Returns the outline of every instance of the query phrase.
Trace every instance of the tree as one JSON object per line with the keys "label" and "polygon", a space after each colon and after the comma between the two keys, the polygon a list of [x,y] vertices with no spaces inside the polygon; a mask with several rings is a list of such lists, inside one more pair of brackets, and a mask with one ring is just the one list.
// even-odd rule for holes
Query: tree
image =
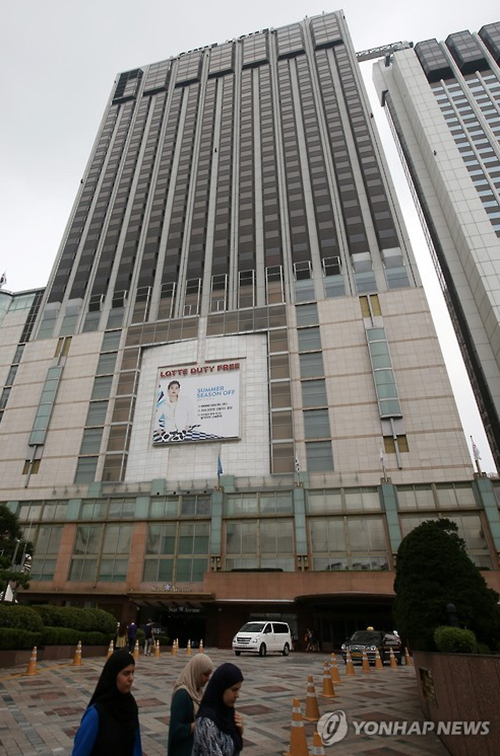
{"label": "tree", "polygon": [[437,627],[451,624],[449,616],[450,604],[454,605],[460,626],[473,631],[478,641],[496,650],[500,639],[500,614],[498,604],[499,595],[489,587],[481,573],[467,555],[464,541],[458,535],[458,526],[448,519],[426,521],[409,533],[403,540],[397,552],[396,565],[394,615],[399,632],[408,642],[413,650],[434,650],[433,634]]}
{"label": "tree", "polygon": [[29,586],[29,575],[23,569],[26,556],[33,554],[33,547],[31,543],[24,540],[22,536],[22,532],[17,515],[11,512],[6,505],[0,503],[0,600],[4,600],[5,591],[9,583],[13,581],[18,585]]}

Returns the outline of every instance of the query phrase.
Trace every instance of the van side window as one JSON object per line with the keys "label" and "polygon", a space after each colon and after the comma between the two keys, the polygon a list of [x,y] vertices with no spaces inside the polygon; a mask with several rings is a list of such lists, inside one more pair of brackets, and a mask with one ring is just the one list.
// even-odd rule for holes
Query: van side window
{"label": "van side window", "polygon": [[264,633],[271,633],[272,631],[272,626],[269,624],[267,624],[265,628]]}
{"label": "van side window", "polygon": [[287,634],[289,632],[289,628],[287,624],[281,623],[273,623],[274,631],[276,633],[283,633]]}

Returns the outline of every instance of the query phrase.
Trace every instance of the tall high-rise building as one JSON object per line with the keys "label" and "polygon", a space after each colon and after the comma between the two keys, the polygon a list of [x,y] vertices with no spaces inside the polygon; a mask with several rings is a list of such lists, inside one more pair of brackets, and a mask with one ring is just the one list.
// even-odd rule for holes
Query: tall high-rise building
{"label": "tall high-rise building", "polygon": [[484,25],[477,35],[465,30],[450,34],[444,43],[431,39],[420,42],[412,49],[395,53],[391,58],[374,64],[374,79],[392,127],[423,222],[496,465],[500,471],[500,68],[500,22]]}
{"label": "tall high-rise building", "polygon": [[313,624],[326,650],[359,625],[391,625],[394,555],[403,536],[425,518],[447,516],[455,520],[474,560],[487,569],[491,585],[498,586],[498,491],[487,477],[475,476],[436,336],[343,14],[339,11],[194,50],[120,74],[116,79],[46,290],[13,294],[0,290],[1,346],[0,498],[20,516],[26,535],[35,543],[31,587],[22,600],[77,604],[96,603],[126,620],[138,609],[168,626],[170,635],[226,645],[244,619],[270,616],[288,620],[299,638]]}

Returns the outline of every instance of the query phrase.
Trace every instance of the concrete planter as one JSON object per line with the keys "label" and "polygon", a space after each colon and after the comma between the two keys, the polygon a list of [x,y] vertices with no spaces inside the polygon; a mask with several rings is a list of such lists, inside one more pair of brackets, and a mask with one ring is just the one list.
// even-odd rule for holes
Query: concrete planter
{"label": "concrete planter", "polygon": [[[500,657],[487,655],[430,653],[431,652],[414,652],[413,656],[421,706],[424,715],[435,724],[435,731],[452,756],[498,756],[500,752],[500,718],[498,714],[500,683]],[[487,734],[465,734],[470,726],[463,723],[490,723],[479,728],[479,732],[488,730]],[[454,727],[454,735],[452,722],[460,723]]]}

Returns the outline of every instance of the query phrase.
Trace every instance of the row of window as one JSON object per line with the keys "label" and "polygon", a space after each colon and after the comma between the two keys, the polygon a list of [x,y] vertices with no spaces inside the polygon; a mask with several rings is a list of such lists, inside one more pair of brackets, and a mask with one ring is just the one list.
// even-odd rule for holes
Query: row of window
{"label": "row of window", "polygon": [[[383,515],[374,515],[316,517],[308,518],[307,525],[312,570],[389,570],[390,549]],[[142,582],[201,582],[210,560],[210,521],[149,523],[147,530],[142,577]],[[288,571],[295,571],[295,535],[293,518],[226,520],[224,524],[222,569],[227,570],[273,567]],[[134,526],[130,524],[77,524],[68,577],[69,581],[101,581],[122,582],[126,580]],[[478,566],[492,568],[491,557],[480,514],[450,512],[439,514],[400,514],[400,524],[403,537],[425,520],[446,516],[455,522],[471,556]],[[53,580],[62,537],[63,525],[28,526],[25,536],[36,544],[31,567],[32,580]]]}

